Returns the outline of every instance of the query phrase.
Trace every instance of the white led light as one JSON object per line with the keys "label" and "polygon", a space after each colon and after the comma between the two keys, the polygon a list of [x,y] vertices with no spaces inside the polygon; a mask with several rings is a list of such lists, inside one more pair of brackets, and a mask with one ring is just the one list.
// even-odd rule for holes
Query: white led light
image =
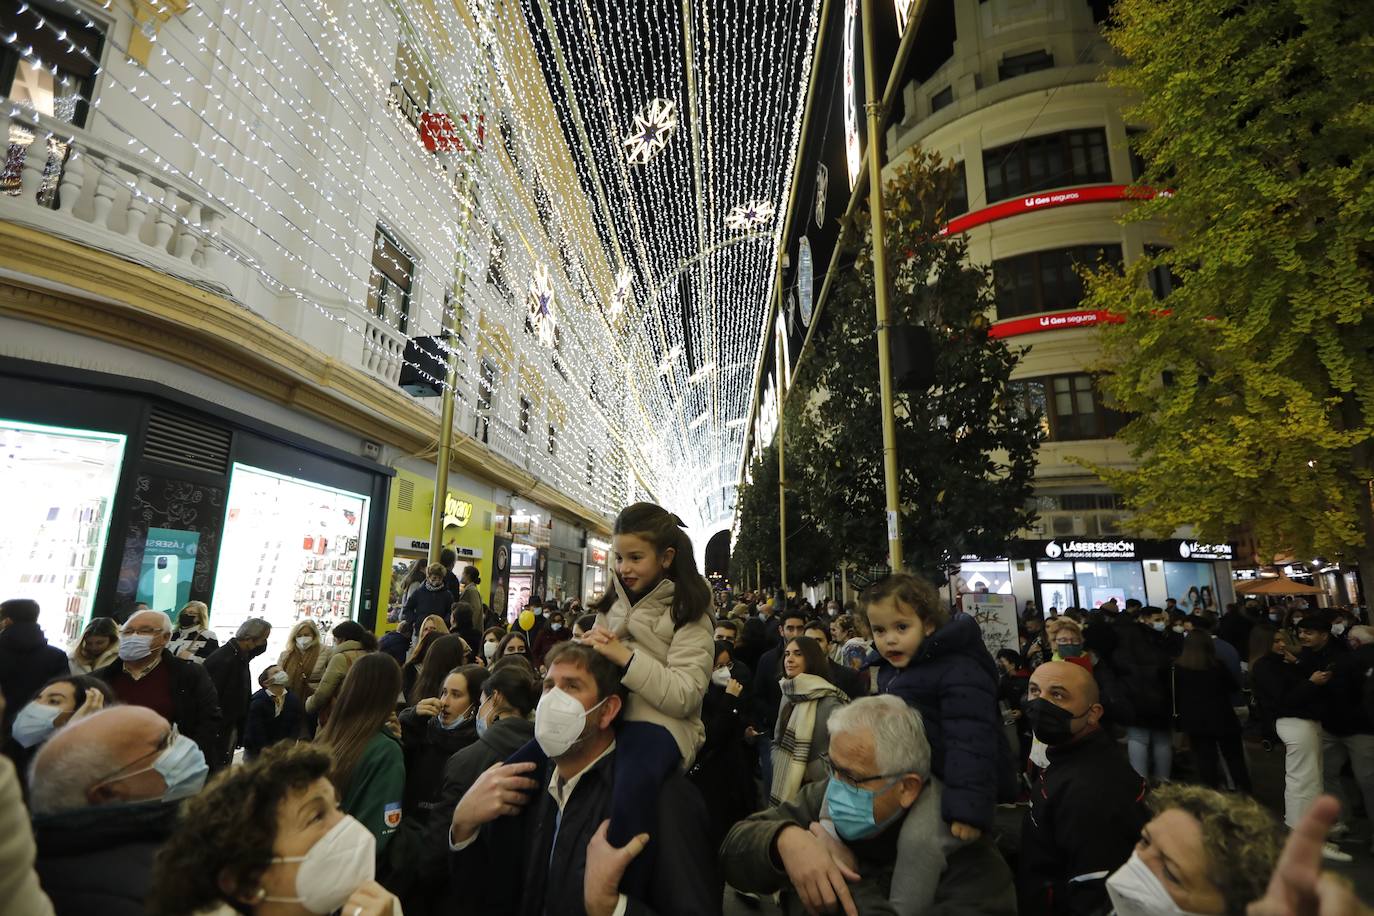
{"label": "white led light", "polygon": [[626,158],[632,164],[645,165],[667,145],[678,125],[676,103],[668,99],[657,98],[652,100],[643,112],[634,114],[634,129],[621,141],[626,148]]}
{"label": "white led light", "polygon": [[768,200],[757,200],[749,203],[735,206],[726,217],[726,224],[727,228],[738,231],[744,231],[754,229],[764,225],[772,220],[775,214],[775,206]]}

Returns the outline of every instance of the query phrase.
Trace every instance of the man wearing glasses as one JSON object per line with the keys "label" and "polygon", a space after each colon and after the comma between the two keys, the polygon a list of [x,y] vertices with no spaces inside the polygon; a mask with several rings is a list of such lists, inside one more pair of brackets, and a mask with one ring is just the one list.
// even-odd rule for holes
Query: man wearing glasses
{"label": "man wearing glasses", "polygon": [[719,852],[728,884],[741,891],[765,894],[782,891],[783,912],[843,913],[852,916],[868,913],[925,912],[937,901],[960,911],[999,916],[1017,913],[1012,874],[986,834],[973,842],[956,840],[940,816],[940,784],[930,773],[930,748],[918,713],[894,696],[863,697],[833,712],[829,719],[828,781],[805,785],[795,800],[756,814],[732,827]]}
{"label": "man wearing glasses", "polygon": [[171,638],[172,628],[170,619],[160,611],[146,610],[131,615],[120,631],[119,660],[92,673],[109,683],[121,703],[149,708],[176,726],[179,732],[196,743],[213,768],[217,768],[221,757],[216,752],[221,715],[216,691],[208,675],[201,665],[177,658],[166,648]]}

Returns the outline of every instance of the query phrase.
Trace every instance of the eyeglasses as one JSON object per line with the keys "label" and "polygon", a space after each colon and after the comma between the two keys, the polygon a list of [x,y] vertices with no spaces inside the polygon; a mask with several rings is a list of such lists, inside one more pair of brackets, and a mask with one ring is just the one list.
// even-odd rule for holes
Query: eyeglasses
{"label": "eyeglasses", "polygon": [[121,631],[121,636],[130,636],[134,635],[152,637],[160,635],[163,631],[160,627],[149,626],[135,629],[125,629]]}
{"label": "eyeglasses", "polygon": [[167,750],[175,740],[179,733],[174,724],[153,750],[111,772],[91,785],[98,786],[124,778],[119,774],[132,775],[126,772],[154,755],[158,755]]}
{"label": "eyeglasses", "polygon": [[893,780],[908,774],[904,772],[878,774],[863,776],[851,772],[836,765],[827,753],[820,756],[828,776],[837,778],[856,787],[860,787],[865,783],[881,780]]}

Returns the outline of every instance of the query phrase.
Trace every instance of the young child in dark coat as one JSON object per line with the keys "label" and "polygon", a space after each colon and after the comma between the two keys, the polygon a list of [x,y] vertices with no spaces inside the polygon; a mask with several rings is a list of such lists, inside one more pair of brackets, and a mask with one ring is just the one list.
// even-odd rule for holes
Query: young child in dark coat
{"label": "young child in dark coat", "polygon": [[900,572],[874,584],[863,595],[864,612],[872,629],[874,648],[881,658],[878,664],[878,692],[896,695],[921,714],[931,749],[932,772],[943,782],[942,816],[957,839],[974,839],[991,827],[997,800],[1002,737],[998,703],[996,667],[983,642],[975,619],[961,612],[951,616],[932,584],[918,577]]}

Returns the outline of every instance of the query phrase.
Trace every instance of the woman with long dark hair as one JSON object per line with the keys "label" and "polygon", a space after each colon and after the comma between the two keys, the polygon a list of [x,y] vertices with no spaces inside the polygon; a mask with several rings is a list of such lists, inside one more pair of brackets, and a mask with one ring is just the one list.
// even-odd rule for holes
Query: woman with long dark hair
{"label": "woman with long dark hair", "polygon": [[330,749],[332,761],[329,776],[339,795],[342,810],[365,825],[376,837],[379,863],[389,841],[399,825],[405,781],[404,758],[400,742],[387,726],[394,715],[396,699],[401,689],[401,671],[390,656],[374,652],[362,656],[350,667],[327,722],[316,737],[317,743]]}
{"label": "woman with long dark hair", "polygon": [[826,723],[831,713],[848,702],[848,696],[828,679],[829,668],[823,651],[814,639],[799,635],[785,641],[782,656],[783,676],[781,680],[782,698],[777,721],[772,750],[771,804],[791,802],[804,785],[829,778],[822,757],[828,752],[828,731]]}
{"label": "woman with long dark hair", "polygon": [[1224,758],[1236,788],[1247,793],[1251,791],[1251,784],[1243,747],[1240,723],[1230,703],[1230,696],[1241,688],[1231,671],[1217,658],[1212,635],[1200,627],[1185,637],[1183,649],[1174,666],[1174,697],[1180,728],[1187,735],[1201,784],[1214,788],[1225,788],[1218,760]]}
{"label": "woman with long dark hair", "polygon": [[426,699],[439,697],[443,683],[449,672],[467,663],[468,648],[464,639],[457,634],[450,633],[432,640],[423,658],[423,666],[418,668],[418,672],[409,683],[406,693],[406,704],[413,706]]}

